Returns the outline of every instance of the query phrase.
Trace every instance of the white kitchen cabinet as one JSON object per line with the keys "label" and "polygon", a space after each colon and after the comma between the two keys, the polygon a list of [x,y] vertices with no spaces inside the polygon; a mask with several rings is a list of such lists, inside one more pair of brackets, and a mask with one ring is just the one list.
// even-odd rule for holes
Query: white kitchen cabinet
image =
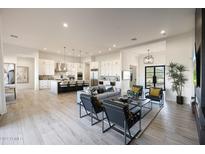
{"label": "white kitchen cabinet", "polygon": [[77,72],[83,72],[84,68],[84,64],[82,63],[77,63]]}
{"label": "white kitchen cabinet", "polygon": [[98,69],[99,65],[98,62],[91,62],[90,65],[90,69]]}
{"label": "white kitchen cabinet", "polygon": [[108,71],[109,67],[109,63],[107,62],[105,62],[105,76],[109,76],[109,69]]}
{"label": "white kitchen cabinet", "polygon": [[103,85],[108,86],[110,86],[110,81],[108,81],[104,80],[103,83]]}
{"label": "white kitchen cabinet", "polygon": [[115,61],[112,61],[112,76],[116,76],[116,70],[117,72],[116,68]]}
{"label": "white kitchen cabinet", "polygon": [[101,76],[105,76],[106,72],[105,66],[105,62],[101,62],[100,68],[100,72]]}
{"label": "white kitchen cabinet", "polygon": [[100,67],[100,75],[103,76],[120,76],[120,69],[119,60],[114,60],[112,61],[105,61],[101,62]]}
{"label": "white kitchen cabinet", "polygon": [[51,80],[40,80],[39,83],[39,89],[50,89],[50,86]]}
{"label": "white kitchen cabinet", "polygon": [[108,76],[112,76],[112,61],[108,61],[107,64],[107,66]]}
{"label": "white kitchen cabinet", "polygon": [[76,63],[67,63],[67,75],[75,76],[77,71],[77,67]]}
{"label": "white kitchen cabinet", "polygon": [[39,75],[54,75],[55,73],[55,62],[51,60],[47,60],[41,59],[39,61]]}
{"label": "white kitchen cabinet", "polygon": [[114,60],[116,61],[113,61],[113,73],[114,71],[113,75],[116,76],[120,76],[120,64],[118,60]]}
{"label": "white kitchen cabinet", "polygon": [[45,62],[43,60],[39,60],[39,75],[44,75],[45,73]]}

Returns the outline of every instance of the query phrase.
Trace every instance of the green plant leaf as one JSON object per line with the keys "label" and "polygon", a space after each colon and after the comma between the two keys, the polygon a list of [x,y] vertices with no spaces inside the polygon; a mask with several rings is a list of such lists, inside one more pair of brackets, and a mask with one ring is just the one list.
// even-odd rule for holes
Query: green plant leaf
{"label": "green plant leaf", "polygon": [[181,96],[182,94],[182,88],[183,88],[185,84],[188,79],[185,77],[184,72],[187,71],[185,66],[181,64],[170,62],[170,64],[168,66],[168,73],[167,73],[170,80],[172,80],[172,90],[176,92],[178,96]]}

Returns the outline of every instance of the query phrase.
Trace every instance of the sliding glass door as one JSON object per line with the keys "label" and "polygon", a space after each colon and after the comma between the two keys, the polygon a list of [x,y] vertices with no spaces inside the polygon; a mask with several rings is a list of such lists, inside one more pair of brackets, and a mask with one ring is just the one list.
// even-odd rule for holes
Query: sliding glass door
{"label": "sliding glass door", "polygon": [[154,87],[163,88],[161,89],[165,90],[165,65],[160,65],[158,66],[146,66],[145,69],[145,88],[149,89],[150,87]]}

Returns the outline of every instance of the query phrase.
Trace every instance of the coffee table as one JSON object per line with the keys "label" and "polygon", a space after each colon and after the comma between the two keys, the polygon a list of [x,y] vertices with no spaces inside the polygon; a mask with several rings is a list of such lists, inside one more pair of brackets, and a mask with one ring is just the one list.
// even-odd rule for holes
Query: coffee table
{"label": "coffee table", "polygon": [[132,110],[136,108],[137,107],[139,107],[141,111],[141,116],[142,118],[146,116],[152,109],[152,101],[150,99],[144,98],[133,98],[126,95],[122,96],[117,99],[121,101],[121,102],[128,103],[129,105],[129,109]]}
{"label": "coffee table", "polygon": [[133,100],[129,102],[128,100],[128,102],[133,105],[136,105],[140,107],[141,111],[141,116],[142,118],[146,116],[152,109],[152,101],[150,99],[144,98],[139,98],[137,99],[130,99]]}

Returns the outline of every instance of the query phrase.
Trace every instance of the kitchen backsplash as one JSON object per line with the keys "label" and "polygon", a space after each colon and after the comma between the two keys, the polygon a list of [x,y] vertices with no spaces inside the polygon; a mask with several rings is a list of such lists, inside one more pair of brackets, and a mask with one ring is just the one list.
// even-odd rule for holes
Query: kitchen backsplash
{"label": "kitchen backsplash", "polygon": [[54,76],[50,75],[39,75],[39,80],[53,80],[54,78]]}

